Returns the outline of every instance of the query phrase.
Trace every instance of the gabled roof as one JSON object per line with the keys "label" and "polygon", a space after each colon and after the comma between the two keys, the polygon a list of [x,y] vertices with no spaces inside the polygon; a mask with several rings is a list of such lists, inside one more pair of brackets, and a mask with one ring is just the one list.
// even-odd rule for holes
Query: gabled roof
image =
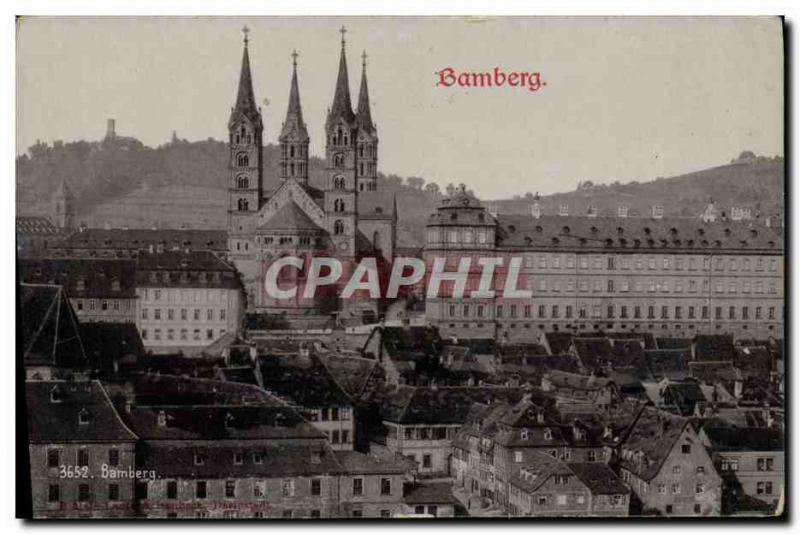
{"label": "gabled roof", "polygon": [[650,480],[658,474],[662,465],[687,427],[689,420],[683,417],[673,415],[648,406],[643,408],[638,418],[621,445],[620,463],[623,467],[632,472],[644,480]]}
{"label": "gabled roof", "polygon": [[331,353],[326,355],[320,355],[320,359],[327,368],[328,371],[337,383],[351,398],[356,399],[360,397],[369,383],[370,379],[376,372],[377,362],[371,359],[335,354]]}
{"label": "gabled roof", "polygon": [[131,251],[147,250],[151,247],[161,247],[165,250],[210,250],[218,252],[227,252],[227,230],[135,229],[108,229],[89,228],[75,233],[53,246],[57,249],[119,249]]}
{"label": "gabled roof", "polygon": [[26,283],[59,285],[63,287],[70,298],[134,298],[136,285],[136,262],[132,260],[104,259],[23,259],[18,262],[20,279]]}
{"label": "gabled roof", "polygon": [[325,366],[316,355],[310,354],[304,357],[293,355],[276,355],[259,357],[257,362],[261,385],[267,391],[294,404],[310,409],[345,406],[353,405],[353,400],[344,392]]}
{"label": "gabled roof", "polygon": [[403,502],[409,505],[424,504],[436,504],[440,505],[457,504],[458,502],[453,493],[453,487],[452,483],[444,481],[421,481],[417,482],[409,483],[404,486]]}
{"label": "gabled roof", "polygon": [[376,456],[355,451],[334,451],[337,460],[345,473],[354,475],[359,474],[402,474],[406,473],[406,467],[404,464],[389,458]]}
{"label": "gabled roof", "polygon": [[304,231],[323,232],[324,230],[320,227],[292,200],[283,205],[275,214],[258,227],[260,232],[269,231]]}
{"label": "gabled roof", "polygon": [[594,495],[601,495],[628,494],[630,490],[607,464],[598,462],[574,463],[570,462],[565,464],[591,492]]}
{"label": "gabled roof", "polygon": [[18,236],[58,235],[62,230],[55,226],[48,218],[41,216],[16,216],[16,232]]}
{"label": "gabled roof", "polygon": [[784,434],[781,430],[766,428],[741,428],[733,426],[724,426],[709,427],[706,426],[702,429],[715,452],[752,451],[785,451],[785,439]]}
{"label": "gabled roof", "polygon": [[[25,382],[28,424],[28,440],[32,443],[56,443],[131,442],[136,440],[137,436],[123,423],[99,381],[75,382],[55,381]],[[81,423],[81,415],[87,422]]]}

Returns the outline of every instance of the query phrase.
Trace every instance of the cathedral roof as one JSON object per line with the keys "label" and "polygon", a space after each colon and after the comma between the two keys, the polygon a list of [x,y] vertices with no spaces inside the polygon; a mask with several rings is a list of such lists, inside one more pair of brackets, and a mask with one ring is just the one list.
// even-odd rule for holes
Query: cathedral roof
{"label": "cathedral roof", "polygon": [[309,141],[309,136],[303,118],[298,86],[296,56],[296,52],[292,54],[295,59],[293,62],[293,72],[286,118],[280,136],[280,140],[282,141],[291,136],[295,139],[302,141]]}
{"label": "cathedral roof", "polygon": [[360,130],[370,134],[375,134],[375,129],[371,114],[366,72],[366,52],[362,57],[363,59],[361,85],[359,95],[358,105],[356,115],[357,124]]}
{"label": "cathedral roof", "polygon": [[342,46],[340,54],[340,58],[339,67],[333,102],[328,117],[329,122],[339,118],[344,119],[347,123],[351,124],[355,121],[355,116],[353,112],[350,94],[348,73],[347,68],[344,39],[342,39]]}
{"label": "cathedral roof", "polygon": [[247,44],[247,40],[245,40],[237,97],[235,106],[231,114],[230,121],[231,123],[243,116],[255,124],[260,125],[261,121],[261,116],[255,102]]}
{"label": "cathedral roof", "polygon": [[323,230],[292,200],[279,209],[277,213],[259,227],[259,231],[269,230],[270,231],[284,231],[288,230],[315,231],[322,232]]}

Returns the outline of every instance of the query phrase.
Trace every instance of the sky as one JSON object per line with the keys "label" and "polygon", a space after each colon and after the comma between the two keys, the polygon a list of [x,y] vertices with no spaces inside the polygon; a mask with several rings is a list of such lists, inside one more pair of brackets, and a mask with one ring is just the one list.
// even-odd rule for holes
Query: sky
{"label": "sky", "polygon": [[[760,155],[783,155],[783,51],[781,21],[776,18],[491,18],[289,17],[211,18],[73,18],[20,18],[17,36],[17,155],[38,140],[98,140],[104,136],[107,118],[115,118],[117,135],[132,136],[153,147],[168,141],[174,129],[185,140],[227,139],[227,122],[236,94],[242,51],[242,26],[248,25],[254,89],[263,111],[265,143],[276,143],[288,100],[292,49],[297,49],[301,102],[311,138],[311,155],[324,155],[324,119],[333,97],[340,46],[340,26],[347,26],[346,43],[352,100],[355,107],[361,75],[361,54],[365,49],[372,113],[380,135],[379,172],[422,177],[441,185],[463,183],[483,198],[503,198],[535,191],[545,194],[574,189],[580,179],[603,183],[652,180],[727,163],[745,149]],[[438,84],[441,69],[453,68],[456,72],[491,72],[496,67],[504,72],[539,72],[544,85],[536,92],[520,87],[446,87]]]}

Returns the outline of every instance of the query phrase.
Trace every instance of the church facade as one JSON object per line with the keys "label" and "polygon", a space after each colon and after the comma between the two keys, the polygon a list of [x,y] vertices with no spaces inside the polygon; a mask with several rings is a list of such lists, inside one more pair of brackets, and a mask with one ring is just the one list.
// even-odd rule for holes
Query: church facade
{"label": "church facade", "polygon": [[[332,320],[341,324],[369,322],[381,312],[379,303],[365,299],[341,302],[335,287],[327,294],[304,299],[300,291],[295,298],[278,300],[269,296],[263,286],[264,276],[270,264],[283,256],[291,255],[307,259],[317,256],[335,256],[354,266],[363,257],[374,257],[381,262],[391,263],[396,243],[397,210],[395,200],[378,190],[377,170],[379,137],[371,113],[366,74],[366,53],[363,57],[361,82],[357,108],[353,110],[350,93],[343,28],[334,98],[325,120],[325,179],[312,184],[309,175],[309,136],[302,112],[297,69],[297,54],[293,52],[292,71],[286,117],[278,133],[279,160],[266,168],[263,149],[265,126],[254,96],[247,35],[245,39],[237,97],[229,120],[228,257],[241,273],[246,290],[248,311],[284,317],[287,327],[311,327],[331,324]],[[302,284],[307,270],[286,269],[280,280],[287,284]]]}

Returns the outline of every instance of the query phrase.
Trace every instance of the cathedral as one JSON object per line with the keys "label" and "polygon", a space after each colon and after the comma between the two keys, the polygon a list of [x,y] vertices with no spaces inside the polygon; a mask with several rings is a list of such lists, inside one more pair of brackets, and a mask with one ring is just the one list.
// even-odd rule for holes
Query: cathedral
{"label": "cathedral", "polygon": [[[291,255],[308,259],[315,256],[335,256],[354,264],[364,257],[374,257],[384,265],[391,262],[396,244],[397,209],[395,199],[379,191],[377,175],[378,133],[371,114],[366,72],[366,54],[362,54],[362,72],[357,107],[352,109],[343,27],[337,78],[332,102],[325,121],[325,178],[312,184],[309,178],[309,135],[302,111],[297,68],[297,52],[292,53],[292,70],[286,116],[278,135],[279,161],[264,162],[263,142],[265,125],[254,95],[246,28],[237,97],[229,119],[228,257],[241,273],[247,294],[248,311],[280,317],[288,328],[359,324],[376,320],[380,313],[381,303],[366,299],[339,300],[336,287],[327,295],[305,300],[300,293],[294,299],[272,299],[263,288],[264,276],[270,264],[278,258]],[[285,282],[301,284],[306,270],[287,269]]]}

